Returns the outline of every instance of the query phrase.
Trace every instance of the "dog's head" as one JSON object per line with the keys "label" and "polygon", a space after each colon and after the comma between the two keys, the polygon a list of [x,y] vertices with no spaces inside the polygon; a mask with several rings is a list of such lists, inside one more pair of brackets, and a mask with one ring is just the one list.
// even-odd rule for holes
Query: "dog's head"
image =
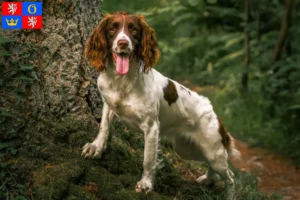
{"label": "dog's head", "polygon": [[144,72],[147,72],[150,68],[155,66],[160,56],[160,54],[157,43],[155,31],[147,23],[142,15],[133,15],[122,12],[118,12],[112,15],[108,14],[100,21],[98,26],[94,29],[90,37],[87,42],[85,52],[85,57],[89,62],[93,66],[101,71],[105,70],[106,59],[113,58],[117,73],[123,75],[129,71],[130,63],[131,59],[136,56],[138,59],[142,59],[144,62]]}

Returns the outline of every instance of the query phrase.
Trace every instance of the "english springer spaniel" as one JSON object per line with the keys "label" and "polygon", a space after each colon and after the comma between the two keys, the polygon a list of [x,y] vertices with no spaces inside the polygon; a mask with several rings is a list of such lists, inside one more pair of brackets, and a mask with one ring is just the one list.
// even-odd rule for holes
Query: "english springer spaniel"
{"label": "english springer spaniel", "polygon": [[106,148],[110,121],[116,116],[127,126],[133,130],[144,133],[145,144],[144,149],[143,174],[135,189],[138,192],[150,192],[153,188],[153,182],[157,165],[157,157],[159,137],[172,143],[176,152],[184,159],[200,160],[204,159],[209,165],[208,172],[197,179],[197,183],[207,183],[213,181],[218,174],[225,182],[227,186],[227,200],[235,199],[234,175],[228,167],[228,154],[238,155],[238,151],[234,147],[232,138],[226,131],[221,121],[215,113],[210,102],[206,97],[199,95],[178,83],[164,76],[153,68],[157,63],[160,56],[155,31],[146,22],[143,16],[128,14],[124,12],[118,12],[111,15],[107,14],[93,31],[86,44],[85,57],[92,66],[99,70],[99,76],[97,82],[104,103],[101,123],[98,135],[94,141],[85,145],[81,154],[85,157],[100,157]]}

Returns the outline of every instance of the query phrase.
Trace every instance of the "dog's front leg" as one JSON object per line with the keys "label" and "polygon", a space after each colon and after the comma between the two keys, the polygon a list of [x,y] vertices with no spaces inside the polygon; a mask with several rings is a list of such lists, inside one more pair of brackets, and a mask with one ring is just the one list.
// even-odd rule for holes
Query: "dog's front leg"
{"label": "dog's front leg", "polygon": [[144,123],[147,124],[141,127],[144,132],[145,143],[144,148],[143,174],[141,180],[137,183],[136,188],[136,192],[150,192],[153,188],[153,182],[155,174],[157,162],[157,155],[159,138],[159,122],[153,121],[148,121]]}
{"label": "dog's front leg", "polygon": [[97,136],[95,140],[91,143],[87,143],[83,148],[82,154],[85,158],[88,157],[100,157],[104,150],[106,149],[108,136],[109,134],[109,124],[112,119],[114,115],[114,113],[109,109],[108,105],[104,102],[102,114],[101,122],[99,131]]}

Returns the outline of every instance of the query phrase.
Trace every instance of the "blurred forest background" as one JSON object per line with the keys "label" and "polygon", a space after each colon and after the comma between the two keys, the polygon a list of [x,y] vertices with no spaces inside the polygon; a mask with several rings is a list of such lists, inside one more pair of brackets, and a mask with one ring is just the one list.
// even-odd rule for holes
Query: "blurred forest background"
{"label": "blurred forest background", "polygon": [[139,0],[130,2],[126,1],[111,0],[104,2],[104,11],[111,12],[121,10],[145,15],[149,23],[156,31],[162,55],[157,69],[164,74],[183,83],[188,80],[187,86],[193,88],[193,84],[204,88],[197,88],[212,100],[215,109],[234,136],[251,144],[267,147],[282,153],[299,164],[300,160],[300,76],[300,22],[299,1],[287,0],[160,0],[147,1]]}
{"label": "blurred forest background", "polygon": [[[99,22],[102,14],[122,10],[132,13],[143,14],[150,25],[155,29],[162,54],[156,69],[165,75],[182,83],[194,90],[209,97],[217,113],[233,136],[255,146],[261,146],[283,154],[297,165],[300,165],[300,122],[300,40],[300,2],[296,0],[156,0],[149,1],[139,0],[126,1],[114,0],[79,0],[51,1],[43,0],[43,29],[39,31],[28,30],[14,31],[0,31],[0,199],[66,199],[71,200],[80,199],[194,199],[209,200],[224,199],[223,186],[211,187],[200,187],[194,182],[195,178],[205,172],[205,166],[201,163],[182,161],[169,146],[162,146],[162,155],[164,167],[158,171],[154,191],[147,195],[134,193],[134,187],[142,172],[143,144],[143,135],[128,131],[117,119],[112,124],[108,148],[100,160],[83,160],[81,156],[81,147],[95,137],[101,117],[102,102],[96,86],[97,72],[86,63],[82,56],[86,39]],[[236,187],[238,199],[248,200],[267,199],[280,199],[276,195],[268,197],[257,188],[258,181],[249,174],[235,170]]]}

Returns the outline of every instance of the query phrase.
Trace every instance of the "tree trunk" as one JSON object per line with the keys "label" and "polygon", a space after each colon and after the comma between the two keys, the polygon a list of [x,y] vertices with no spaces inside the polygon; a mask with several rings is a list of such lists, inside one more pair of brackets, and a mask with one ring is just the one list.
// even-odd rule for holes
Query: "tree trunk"
{"label": "tree trunk", "polygon": [[245,18],[244,36],[244,71],[242,75],[242,81],[243,90],[246,91],[247,91],[248,87],[248,80],[249,62],[250,57],[249,37],[249,26],[248,28],[249,22],[250,13],[249,10],[249,0],[244,0]]}
{"label": "tree trunk", "polygon": [[[75,0],[60,0],[56,1],[48,0],[43,1],[43,28],[40,30],[26,30],[6,31],[0,30],[0,34],[19,42],[19,47],[12,50],[13,55],[18,53],[18,51],[22,51],[30,45],[37,49],[28,57],[28,64],[34,66],[34,83],[26,88],[26,109],[27,117],[34,116],[42,118],[46,115],[53,115],[59,117],[68,114],[70,114],[78,119],[87,118],[100,120],[101,108],[101,99],[97,90],[96,83],[97,72],[88,66],[83,57],[83,53],[86,39],[94,27],[98,24],[101,17],[101,7],[102,0],[91,0],[87,1]],[[15,59],[22,64],[23,60],[15,57]]]}
{"label": "tree trunk", "polygon": [[280,32],[279,37],[274,49],[272,57],[272,63],[274,63],[278,60],[280,59],[281,53],[285,43],[287,39],[288,31],[291,25],[292,10],[293,4],[293,0],[285,0],[285,8],[284,15],[282,20]]}
{"label": "tree trunk", "polygon": [[[83,160],[80,155],[81,147],[87,142],[91,141],[97,132],[95,122],[100,120],[102,104],[100,95],[96,85],[97,72],[86,63],[83,57],[85,42],[91,32],[98,24],[101,18],[101,6],[102,0],[91,0],[87,1],[77,0],[43,0],[43,28],[39,30],[0,30],[0,144],[1,148],[0,163],[6,163],[0,169],[0,173],[5,175],[0,181],[0,199],[15,199],[19,197],[35,199],[70,199],[66,197],[77,195],[78,199],[93,199],[89,197],[80,197],[85,191],[78,185],[85,184],[84,180],[76,186],[76,182],[86,170]],[[75,190],[68,191],[75,184]],[[51,169],[44,167],[51,164]],[[19,185],[23,185],[22,189]]]}

